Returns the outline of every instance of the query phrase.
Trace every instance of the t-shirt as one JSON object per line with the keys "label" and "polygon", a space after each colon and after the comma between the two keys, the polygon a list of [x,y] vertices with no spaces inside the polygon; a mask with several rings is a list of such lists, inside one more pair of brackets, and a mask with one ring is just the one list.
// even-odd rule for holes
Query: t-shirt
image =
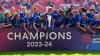
{"label": "t-shirt", "polygon": [[[7,25],[11,24],[11,22],[9,18],[8,19],[4,19],[3,22],[6,26]],[[7,28],[11,28],[11,26],[7,26],[9,27],[5,27]]]}
{"label": "t-shirt", "polygon": [[68,25],[68,27],[76,27],[77,25],[77,20],[73,17],[69,20]]}
{"label": "t-shirt", "polygon": [[3,21],[3,14],[0,13],[0,23],[4,22]]}
{"label": "t-shirt", "polygon": [[96,21],[93,20],[90,24],[90,26],[95,27],[96,27],[100,26],[100,20]]}
{"label": "t-shirt", "polygon": [[92,20],[88,18],[84,19],[82,17],[79,21],[81,27],[86,27],[90,24]]}
{"label": "t-shirt", "polygon": [[38,27],[42,27],[42,23],[45,27],[46,25],[46,20],[45,19],[43,20],[38,19],[35,21],[33,22],[37,24],[34,26]]}
{"label": "t-shirt", "polygon": [[16,28],[21,28],[22,26],[23,20],[21,19],[19,20],[13,19],[12,22],[13,27]]}
{"label": "t-shirt", "polygon": [[60,27],[63,23],[64,25],[64,22],[65,16],[63,15],[57,15],[55,21],[55,27]]}
{"label": "t-shirt", "polygon": [[25,18],[23,23],[24,23],[27,25],[25,26],[29,28],[33,22],[32,17],[28,18]]}

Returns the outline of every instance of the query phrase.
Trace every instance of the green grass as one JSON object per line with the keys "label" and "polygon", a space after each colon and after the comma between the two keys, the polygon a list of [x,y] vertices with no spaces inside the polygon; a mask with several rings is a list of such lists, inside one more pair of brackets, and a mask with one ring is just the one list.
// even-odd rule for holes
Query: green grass
{"label": "green grass", "polygon": [[69,51],[63,50],[59,51],[61,50],[56,51],[58,50],[54,51],[44,51],[40,50],[42,51],[37,50],[39,51],[36,50],[34,51],[10,51],[0,52],[0,56],[5,56],[3,55],[10,56],[70,56],[68,55],[73,56],[82,56],[87,55],[88,56],[95,55],[93,56],[100,55],[100,51]]}

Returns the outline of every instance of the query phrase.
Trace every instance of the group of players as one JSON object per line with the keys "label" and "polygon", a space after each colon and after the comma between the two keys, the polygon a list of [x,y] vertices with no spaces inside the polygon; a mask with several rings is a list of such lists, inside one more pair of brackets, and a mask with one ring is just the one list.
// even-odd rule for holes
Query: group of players
{"label": "group of players", "polygon": [[[94,29],[92,28],[100,29],[100,21],[99,12],[96,10],[94,5],[91,5],[89,9],[89,12],[87,9],[83,8],[81,8],[81,7],[77,10],[74,5],[70,5],[72,6],[67,10],[63,8],[65,7],[61,6],[57,9],[53,9],[55,8],[51,6],[48,7],[47,12],[43,13],[41,13],[41,9],[42,10],[45,8],[40,9],[36,7],[32,8],[32,10],[27,10],[25,6],[24,6],[20,8],[20,12],[18,13],[14,10],[17,10],[13,7],[10,8],[9,12],[5,13],[4,14],[5,9],[4,7],[0,7],[0,22],[1,26],[0,27],[3,28],[24,28],[27,33],[30,34],[29,30],[27,29],[29,28],[33,28],[37,31],[35,32],[39,32],[38,26],[39,27],[40,27],[44,29],[45,31],[48,28],[52,28],[57,27],[62,28],[66,27],[66,29],[68,28],[77,27],[81,29],[82,31],[86,32],[86,30],[87,28],[90,32],[95,33],[97,33],[91,29]],[[39,3],[38,5],[40,6]]]}

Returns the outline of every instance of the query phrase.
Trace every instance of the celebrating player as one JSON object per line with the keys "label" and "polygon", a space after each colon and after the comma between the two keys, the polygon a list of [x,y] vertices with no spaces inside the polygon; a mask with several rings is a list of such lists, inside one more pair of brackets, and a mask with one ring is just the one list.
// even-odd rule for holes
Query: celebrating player
{"label": "celebrating player", "polygon": [[14,17],[13,21],[12,19],[12,24],[14,28],[21,28],[22,26],[23,21],[24,20],[20,19],[20,15],[18,14],[17,13]]}
{"label": "celebrating player", "polygon": [[65,17],[64,12],[61,8],[60,10],[59,8],[58,13],[55,19],[55,27],[60,27],[60,28],[64,27],[64,21]]}
{"label": "celebrating player", "polygon": [[88,27],[88,30],[94,34],[97,33],[91,29],[94,29],[92,28],[100,29],[100,24],[99,15],[97,13],[94,17],[94,19],[90,24]]}
{"label": "celebrating player", "polygon": [[34,15],[33,13],[32,18],[35,20],[33,21],[37,21],[39,19],[40,15],[39,9],[37,7],[35,8],[34,9]]}
{"label": "celebrating player", "polygon": [[67,17],[64,22],[66,28],[67,27],[68,29],[68,24],[70,20],[73,16],[73,14],[72,13],[68,13]]}
{"label": "celebrating player", "polygon": [[13,20],[13,18],[16,14],[16,9],[13,7],[11,7],[10,10],[10,16]]}
{"label": "celebrating player", "polygon": [[87,26],[91,23],[91,19],[88,18],[85,12],[82,13],[82,19],[81,17],[78,23],[77,23],[79,28],[85,32],[86,32],[86,30]]}
{"label": "celebrating player", "polygon": [[44,29],[45,31],[46,29],[46,24],[45,15],[41,15],[40,18],[35,21],[34,21],[33,25],[35,30],[37,31],[35,32],[39,32],[38,28],[36,27],[40,27]]}
{"label": "celebrating player", "polygon": [[53,14],[54,10],[54,9],[50,7],[48,10],[48,13],[45,14],[46,18],[46,27],[49,28],[51,27],[53,30],[55,19]]}
{"label": "celebrating player", "polygon": [[28,29],[28,28],[32,28],[32,21],[33,23],[32,18],[29,11],[27,11],[26,14],[26,16],[23,23],[23,26],[25,30],[28,34],[29,36],[30,34],[30,33]]}
{"label": "celebrating player", "polygon": [[95,14],[96,14],[95,10],[95,6],[93,5],[91,5],[90,8],[90,12],[88,13],[87,14],[88,17],[93,20]]}
{"label": "celebrating player", "polygon": [[79,20],[77,16],[76,18],[77,14],[77,12],[78,11],[74,10],[71,12],[73,13],[73,17],[69,20],[68,25],[68,27],[76,27],[77,25],[78,20]]}
{"label": "celebrating player", "polygon": [[21,12],[18,14],[20,14],[20,18],[23,19],[25,19],[26,13],[25,15],[26,11],[26,7],[24,6],[21,7]]}
{"label": "celebrating player", "polygon": [[5,28],[11,28],[12,26],[10,18],[10,14],[9,13],[5,13],[5,18],[2,24],[2,27]]}

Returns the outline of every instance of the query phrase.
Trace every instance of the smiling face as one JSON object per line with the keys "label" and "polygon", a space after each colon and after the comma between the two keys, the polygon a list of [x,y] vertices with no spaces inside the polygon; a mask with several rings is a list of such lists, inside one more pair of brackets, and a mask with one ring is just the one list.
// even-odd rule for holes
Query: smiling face
{"label": "smiling face", "polygon": [[94,9],[90,9],[90,13],[93,14],[95,13],[95,10]]}
{"label": "smiling face", "polygon": [[82,16],[83,19],[86,19],[87,17],[86,13],[83,13]]}
{"label": "smiling face", "polygon": [[15,18],[19,20],[20,19],[20,15],[16,15],[18,16]]}
{"label": "smiling face", "polygon": [[73,15],[74,16],[78,14],[78,11],[76,10],[74,10],[72,11]]}
{"label": "smiling face", "polygon": [[13,17],[17,20],[20,20],[20,16],[21,15],[17,14]]}
{"label": "smiling face", "polygon": [[73,15],[72,13],[68,13],[67,18],[69,19],[74,16]]}
{"label": "smiling face", "polygon": [[2,7],[0,12],[3,13],[5,12],[5,8],[3,7]]}
{"label": "smiling face", "polygon": [[24,8],[21,8],[21,12],[24,12],[25,14],[26,10],[26,7],[22,7]]}
{"label": "smiling face", "polygon": [[73,5],[71,5],[71,10],[74,10],[75,8],[75,6]]}
{"label": "smiling face", "polygon": [[61,10],[58,10],[58,15],[62,14],[61,13]]}
{"label": "smiling face", "polygon": [[29,18],[31,15],[32,14],[28,11],[26,14],[26,18],[27,16]]}
{"label": "smiling face", "polygon": [[15,8],[13,6],[10,10],[12,14],[16,12]]}
{"label": "smiling face", "polygon": [[94,20],[97,21],[98,21],[99,17],[99,15],[97,13],[94,17]]}
{"label": "smiling face", "polygon": [[9,19],[10,15],[9,13],[6,13],[5,16],[6,19]]}
{"label": "smiling face", "polygon": [[39,9],[38,8],[34,8],[34,13],[38,13],[39,11]]}

